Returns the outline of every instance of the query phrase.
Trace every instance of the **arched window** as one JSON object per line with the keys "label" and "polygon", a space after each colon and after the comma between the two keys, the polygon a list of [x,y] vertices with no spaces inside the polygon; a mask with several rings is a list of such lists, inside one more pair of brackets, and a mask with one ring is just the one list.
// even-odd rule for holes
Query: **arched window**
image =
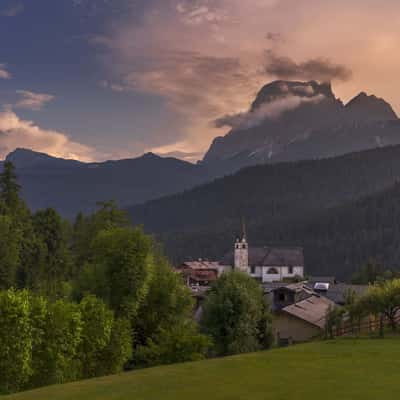
{"label": "arched window", "polygon": [[275,268],[269,268],[267,272],[267,274],[271,275],[275,275],[279,274],[278,270]]}

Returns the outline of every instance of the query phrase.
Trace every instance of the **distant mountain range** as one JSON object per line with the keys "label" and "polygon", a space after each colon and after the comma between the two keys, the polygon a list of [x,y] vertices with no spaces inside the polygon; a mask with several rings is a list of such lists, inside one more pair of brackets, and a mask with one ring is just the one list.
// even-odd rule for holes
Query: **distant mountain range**
{"label": "distant mountain range", "polygon": [[226,136],[216,138],[204,158],[202,164],[223,171],[233,171],[249,165],[331,157],[357,151],[390,145],[400,144],[400,121],[390,105],[382,99],[361,93],[345,105],[336,98],[329,84],[318,83],[314,81],[307,82],[275,81],[262,88],[247,113],[223,117],[217,121],[217,125],[233,127]]}
{"label": "distant mountain range", "polygon": [[[167,255],[176,263],[186,259],[208,258],[217,260],[230,249],[235,238],[240,234],[242,218],[245,218],[250,243],[255,246],[274,245],[293,245],[305,247],[306,268],[308,273],[322,273],[335,274],[341,278],[348,278],[357,266],[367,261],[369,256],[376,256],[385,261],[397,262],[393,267],[400,265],[400,253],[397,249],[398,245],[391,235],[400,241],[400,225],[397,218],[400,214],[399,188],[395,191],[396,197],[388,199],[380,192],[388,190],[400,181],[400,146],[390,146],[328,159],[258,166],[246,168],[233,175],[222,178],[180,194],[173,195],[130,208],[129,212],[133,221],[143,224],[148,232],[156,235],[164,244]],[[379,197],[366,203],[362,199],[379,193]],[[384,223],[391,226],[386,232],[385,225],[379,221],[384,216]],[[386,250],[392,245],[395,251],[389,254]],[[390,190],[387,195],[392,196]]]}
{"label": "distant mountain range", "polygon": [[[19,148],[6,157],[15,164],[22,188],[22,193],[32,210],[54,206],[64,217],[73,218],[79,211],[92,212],[99,201],[115,200],[120,207],[128,207],[166,196],[186,191],[217,178],[234,173],[244,167],[259,164],[325,158],[377,147],[400,144],[400,121],[390,105],[382,99],[362,93],[345,105],[335,97],[330,85],[314,82],[275,81],[263,87],[256,97],[248,112],[220,118],[216,123],[220,126],[228,125],[233,127],[226,136],[215,139],[203,160],[196,165],[173,158],[163,158],[151,153],[138,158],[98,163],[83,163],[78,161],[55,158],[45,154]],[[240,197],[240,185],[230,195]],[[260,176],[260,181],[253,184],[259,186],[264,178]],[[238,178],[228,178],[237,183]],[[166,216],[159,216],[160,223]]]}
{"label": "distant mountain range", "polygon": [[146,154],[139,158],[99,163],[84,163],[72,160],[61,159],[24,149],[18,149],[8,155],[7,159],[15,164],[19,180],[22,187],[22,194],[32,210],[49,207],[53,207],[66,217],[72,218],[80,211],[87,213],[94,210],[97,202],[102,201],[115,200],[120,207],[125,207],[165,195],[183,191],[212,178],[206,167],[196,165],[173,158],[163,158],[151,153]]}

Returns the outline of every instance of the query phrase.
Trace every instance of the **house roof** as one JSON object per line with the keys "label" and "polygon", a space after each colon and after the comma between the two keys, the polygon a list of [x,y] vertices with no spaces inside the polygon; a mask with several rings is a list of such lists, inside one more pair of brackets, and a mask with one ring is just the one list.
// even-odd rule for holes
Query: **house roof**
{"label": "house roof", "polygon": [[312,295],[306,299],[296,303],[288,306],[282,309],[282,312],[293,316],[300,319],[321,329],[324,329],[325,325],[326,314],[330,307],[334,306],[334,302],[324,297],[316,295]]}
{"label": "house roof", "polygon": [[189,275],[192,280],[197,282],[210,281],[208,282],[215,281],[217,278],[217,274],[215,271],[201,270],[192,270]]}
{"label": "house roof", "polygon": [[286,290],[291,291],[296,293],[304,291],[311,294],[316,294],[309,285],[305,282],[298,282],[294,283],[286,282],[288,283],[282,282],[268,282],[263,284],[264,293],[268,293],[273,292],[277,290]]}
{"label": "house roof", "polygon": [[296,293],[303,292],[303,291],[307,293],[311,294],[315,293],[312,289],[307,286],[304,282],[300,282],[298,283],[292,283],[285,286],[284,285],[284,289],[289,290]]}
{"label": "house roof", "polygon": [[[269,267],[290,266],[304,266],[304,261],[303,248],[299,247],[249,247],[249,266],[265,266]],[[223,265],[233,265],[234,261],[234,252],[232,251],[225,255],[221,262]]]}
{"label": "house roof", "polygon": [[266,293],[270,293],[277,289],[285,288],[286,287],[290,285],[290,283],[280,282],[266,282],[262,284],[262,286],[265,294]]}
{"label": "house roof", "polygon": [[180,269],[184,269],[186,268],[194,270],[219,270],[217,269],[222,265],[218,262],[204,260],[199,260],[197,261],[191,261],[185,262],[178,268]]}
{"label": "house roof", "polygon": [[[326,291],[322,291],[318,292],[320,295],[325,297],[338,304],[342,305],[346,303],[346,297],[349,292],[354,292],[356,296],[361,297],[368,289],[369,285],[355,285],[343,283],[336,283],[338,284],[329,285],[329,289]],[[314,288],[314,283],[309,282],[307,283],[311,289]]]}

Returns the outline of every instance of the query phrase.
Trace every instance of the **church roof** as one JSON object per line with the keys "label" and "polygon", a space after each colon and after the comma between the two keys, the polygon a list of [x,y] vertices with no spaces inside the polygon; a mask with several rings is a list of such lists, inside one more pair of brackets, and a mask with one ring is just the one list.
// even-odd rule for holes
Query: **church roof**
{"label": "church roof", "polygon": [[[269,267],[289,266],[304,266],[304,259],[303,248],[299,247],[249,247],[249,266],[265,266]],[[227,253],[221,261],[222,264],[227,265],[233,265],[234,261],[234,252],[232,251]]]}

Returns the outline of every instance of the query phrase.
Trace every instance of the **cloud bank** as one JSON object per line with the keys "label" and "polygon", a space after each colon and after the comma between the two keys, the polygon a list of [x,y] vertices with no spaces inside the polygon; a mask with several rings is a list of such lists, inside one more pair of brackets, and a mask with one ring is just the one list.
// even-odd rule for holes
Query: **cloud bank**
{"label": "cloud bank", "polygon": [[279,118],[285,112],[296,109],[302,104],[319,103],[324,99],[324,95],[318,95],[310,97],[303,97],[291,95],[263,104],[253,111],[239,113],[237,114],[229,115],[219,118],[214,122],[217,127],[223,127],[227,126],[235,130],[249,129],[259,125],[266,120]]}
{"label": "cloud bank", "polygon": [[28,109],[38,111],[42,109],[46,104],[54,99],[54,96],[47,94],[39,93],[35,93],[30,91],[22,90],[18,90],[17,93],[20,97],[20,100],[16,103],[15,107],[24,109]]}
{"label": "cloud bank", "polygon": [[30,121],[22,120],[10,109],[5,109],[0,112],[0,159],[4,159],[9,153],[19,147],[24,147],[29,148],[35,151],[43,152],[51,155],[57,157],[73,159],[78,159],[84,161],[90,161],[97,158],[98,154],[91,148],[82,144],[73,141],[66,135],[58,131],[42,129]]}
{"label": "cloud bank", "polygon": [[318,80],[324,82],[330,82],[335,80],[344,81],[348,81],[352,76],[352,71],[344,65],[336,64],[332,63],[329,59],[321,58],[316,58],[297,63],[289,57],[285,56],[280,56],[271,51],[267,51],[267,64],[265,68],[266,73],[279,79],[292,80],[292,79],[313,80]]}
{"label": "cloud bank", "polygon": [[11,79],[11,74],[7,71],[6,66],[5,64],[1,64],[0,62],[0,79]]}
{"label": "cloud bank", "polygon": [[[166,123],[149,134],[148,145],[158,143],[157,151],[205,152],[214,137],[226,134],[226,127],[219,128],[211,123],[221,116],[241,115],[240,111],[247,109],[262,86],[275,79],[287,79],[333,81],[335,94],[346,101],[365,89],[391,102],[398,109],[400,105],[396,83],[400,62],[400,54],[397,49],[400,38],[400,27],[396,19],[400,12],[400,3],[396,0],[381,2],[377,0],[355,0],[351,2],[340,0],[333,2],[312,0],[148,0],[142,10],[126,16],[128,21],[113,24],[109,31],[93,39],[92,44],[101,48],[109,90],[140,93],[155,97],[180,124],[171,128]],[[165,135],[166,130],[173,133]]]}

